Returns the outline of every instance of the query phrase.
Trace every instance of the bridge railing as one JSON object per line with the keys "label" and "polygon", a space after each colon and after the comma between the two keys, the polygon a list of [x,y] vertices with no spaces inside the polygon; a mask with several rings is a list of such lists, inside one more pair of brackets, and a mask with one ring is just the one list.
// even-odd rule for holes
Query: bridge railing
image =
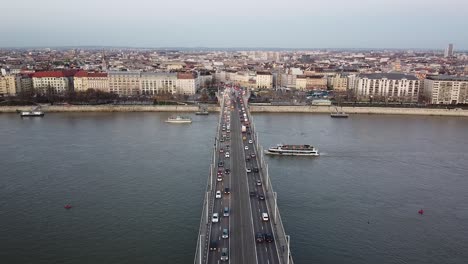
{"label": "bridge railing", "polygon": [[270,216],[273,220],[273,225],[275,239],[278,255],[280,262],[285,264],[294,263],[290,250],[290,237],[286,233],[284,228],[279,210],[277,204],[277,193],[273,189],[269,175],[268,166],[265,160],[264,155],[263,147],[259,143],[258,133],[256,133],[255,126],[252,115],[251,115],[246,98],[243,98],[246,111],[250,125],[250,131],[255,142],[254,146],[257,152],[260,174],[263,180],[265,187],[266,191],[265,195],[265,199],[270,213],[274,214]]}
{"label": "bridge railing", "polygon": [[213,149],[213,153],[212,162],[210,166],[209,176],[207,180],[207,186],[204,199],[200,223],[196,249],[194,261],[194,264],[200,264],[208,262],[208,254],[209,242],[211,231],[210,216],[213,212],[214,201],[212,200],[214,190],[213,185],[213,176],[216,172],[216,160],[217,148],[218,148],[221,123],[224,105],[224,98],[220,100],[220,113],[217,126],[215,139]]}

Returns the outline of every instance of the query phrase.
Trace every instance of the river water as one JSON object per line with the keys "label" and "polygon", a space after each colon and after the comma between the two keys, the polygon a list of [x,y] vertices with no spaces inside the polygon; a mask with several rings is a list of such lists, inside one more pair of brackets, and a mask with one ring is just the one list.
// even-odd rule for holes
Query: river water
{"label": "river water", "polygon": [[[217,116],[192,116],[194,122],[190,125],[172,125],[163,122],[171,113],[49,113],[43,118],[22,119],[13,114],[0,114],[0,263],[193,263],[204,191],[212,153]],[[341,120],[333,119],[326,115],[294,114],[255,114],[254,118],[261,145],[265,147],[279,143],[315,144],[323,154],[317,158],[267,157],[270,173],[287,233],[291,236],[293,257],[297,263],[467,263],[468,254],[468,118],[447,117],[395,116],[360,115]],[[62,207],[71,203],[74,207],[68,211]],[[419,209],[424,209],[424,215],[417,214]]]}

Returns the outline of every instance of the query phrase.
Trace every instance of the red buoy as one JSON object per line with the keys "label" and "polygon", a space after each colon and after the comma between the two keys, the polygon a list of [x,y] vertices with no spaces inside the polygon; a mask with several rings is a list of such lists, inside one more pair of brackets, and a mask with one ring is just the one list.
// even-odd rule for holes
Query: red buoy
{"label": "red buoy", "polygon": [[66,209],[70,209],[73,207],[69,204],[67,204],[63,207]]}
{"label": "red buoy", "polygon": [[424,210],[422,209],[421,209],[417,212],[421,215],[425,214],[424,213]]}

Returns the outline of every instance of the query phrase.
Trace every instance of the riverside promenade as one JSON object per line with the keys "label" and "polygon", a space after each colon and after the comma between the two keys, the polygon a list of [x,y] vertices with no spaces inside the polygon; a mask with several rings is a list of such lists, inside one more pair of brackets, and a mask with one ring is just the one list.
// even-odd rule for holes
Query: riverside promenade
{"label": "riverside promenade", "polygon": [[[184,112],[189,113],[199,111],[199,106],[179,105],[99,105],[95,106],[85,105],[47,105],[42,107],[42,111],[46,112]],[[357,114],[397,115],[410,115],[433,116],[451,116],[468,117],[468,110],[454,109],[409,108],[370,107],[343,107],[342,111],[352,115]],[[250,112],[255,113],[305,113],[328,114],[336,110],[333,106],[269,106],[250,105]],[[32,106],[0,106],[0,113],[14,113],[18,110],[25,111],[30,110]],[[208,112],[219,112],[219,106],[207,106]]]}

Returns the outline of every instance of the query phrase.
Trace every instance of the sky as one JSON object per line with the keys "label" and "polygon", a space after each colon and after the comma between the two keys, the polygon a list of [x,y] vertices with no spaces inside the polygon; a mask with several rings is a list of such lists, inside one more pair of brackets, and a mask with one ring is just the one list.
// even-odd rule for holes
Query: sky
{"label": "sky", "polygon": [[453,43],[456,50],[468,50],[468,0],[321,0],[237,0],[233,1],[215,0],[84,0],[75,1],[54,0],[0,0],[0,47],[46,47],[69,46],[93,46],[158,47],[212,47],[227,48],[231,47],[300,48],[347,48],[444,49],[449,43]]}

